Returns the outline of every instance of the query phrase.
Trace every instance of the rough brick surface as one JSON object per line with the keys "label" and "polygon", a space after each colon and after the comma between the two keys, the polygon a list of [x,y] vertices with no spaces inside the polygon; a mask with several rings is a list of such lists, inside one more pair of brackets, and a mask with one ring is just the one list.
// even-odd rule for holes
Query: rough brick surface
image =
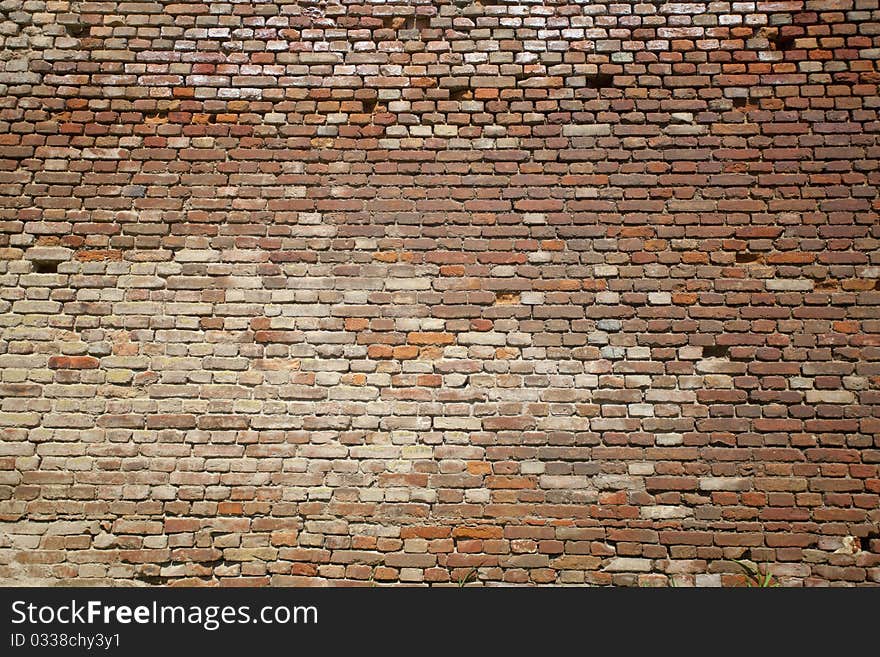
{"label": "rough brick surface", "polygon": [[880,583],[880,223],[878,213],[880,11],[877,0],[717,2],[451,1],[86,2],[2,0],[0,18],[0,581],[252,585],[455,582],[475,572],[480,583],[587,584],[736,584],[734,557],[765,563],[787,585]]}

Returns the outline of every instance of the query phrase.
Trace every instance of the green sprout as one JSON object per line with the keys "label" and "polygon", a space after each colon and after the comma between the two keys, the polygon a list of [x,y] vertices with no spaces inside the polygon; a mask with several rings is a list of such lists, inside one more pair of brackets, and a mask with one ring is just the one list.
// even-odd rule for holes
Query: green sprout
{"label": "green sprout", "polygon": [[746,586],[752,588],[756,588],[779,587],[778,582],[774,581],[767,565],[764,565],[763,572],[756,566],[752,565],[747,562],[739,560],[732,560],[736,564],[745,572],[747,578],[746,582]]}

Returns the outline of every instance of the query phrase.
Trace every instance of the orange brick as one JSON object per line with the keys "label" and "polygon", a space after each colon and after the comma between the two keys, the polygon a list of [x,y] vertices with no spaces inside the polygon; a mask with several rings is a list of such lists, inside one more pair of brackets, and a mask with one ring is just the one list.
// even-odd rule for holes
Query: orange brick
{"label": "orange brick", "polygon": [[419,345],[437,345],[452,344],[454,341],[454,337],[451,333],[435,332],[410,332],[407,339],[410,344]]}
{"label": "orange brick", "polygon": [[372,359],[390,359],[393,355],[393,348],[387,345],[376,344],[374,345],[370,345],[368,349],[368,356]]}
{"label": "orange brick", "polygon": [[394,347],[392,353],[394,359],[401,360],[408,360],[417,358],[419,355],[419,348],[414,346],[404,345]]}
{"label": "orange brick", "polygon": [[481,475],[489,474],[492,472],[491,465],[486,462],[468,462],[467,466],[467,470],[470,474]]}
{"label": "orange brick", "polygon": [[503,538],[503,527],[484,525],[478,526],[464,526],[456,527],[453,531],[453,536],[457,539],[498,539]]}

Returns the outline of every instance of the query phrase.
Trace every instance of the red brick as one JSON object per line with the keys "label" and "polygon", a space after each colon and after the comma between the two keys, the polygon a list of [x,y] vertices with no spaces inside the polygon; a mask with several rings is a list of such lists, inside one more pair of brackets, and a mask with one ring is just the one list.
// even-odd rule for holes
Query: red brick
{"label": "red brick", "polygon": [[95,369],[99,367],[100,361],[96,358],[89,356],[51,356],[48,363],[50,368],[55,369]]}

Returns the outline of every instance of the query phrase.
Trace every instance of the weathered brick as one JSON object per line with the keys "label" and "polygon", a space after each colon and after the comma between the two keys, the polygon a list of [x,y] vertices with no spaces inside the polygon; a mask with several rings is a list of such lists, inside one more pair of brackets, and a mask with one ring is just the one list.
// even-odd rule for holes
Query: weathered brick
{"label": "weathered brick", "polygon": [[2,34],[0,152],[0,473],[0,584],[92,582],[219,585],[448,584],[474,573],[474,585],[492,584],[713,585],[743,584],[734,557],[765,562],[781,584],[865,584],[880,582],[875,535],[880,484],[880,273],[877,124],[880,20],[871,0],[734,3],[452,2],[283,3],[271,0],[222,11],[208,4],[11,2]]}

